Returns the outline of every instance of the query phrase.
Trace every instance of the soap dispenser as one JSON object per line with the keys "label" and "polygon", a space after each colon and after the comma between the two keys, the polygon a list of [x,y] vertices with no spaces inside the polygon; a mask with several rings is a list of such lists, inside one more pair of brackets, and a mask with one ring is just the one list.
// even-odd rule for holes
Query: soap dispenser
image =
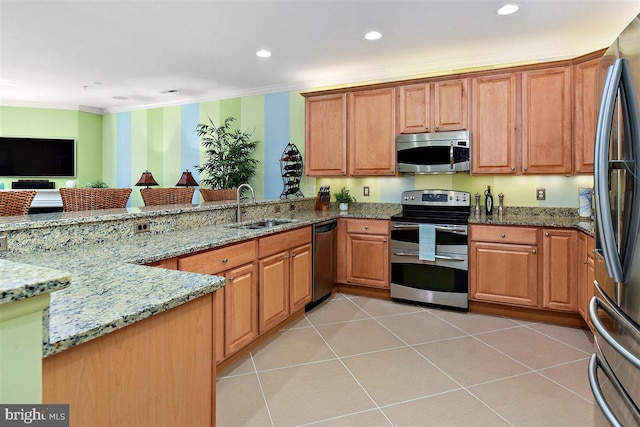
{"label": "soap dispenser", "polygon": [[486,191],[485,189],[484,195],[485,193],[485,214],[489,216],[493,214],[493,197],[491,194],[491,190],[489,185]]}

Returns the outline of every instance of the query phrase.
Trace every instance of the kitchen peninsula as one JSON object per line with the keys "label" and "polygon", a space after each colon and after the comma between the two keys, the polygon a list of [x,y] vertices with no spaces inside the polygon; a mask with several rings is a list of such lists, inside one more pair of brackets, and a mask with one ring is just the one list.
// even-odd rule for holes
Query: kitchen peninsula
{"label": "kitchen peninsula", "polygon": [[[117,424],[124,419],[148,423],[160,416],[177,424],[212,424],[215,419],[215,318],[214,291],[225,285],[222,277],[148,267],[144,265],[304,227],[331,218],[364,218],[387,220],[401,208],[395,204],[357,204],[346,214],[333,210],[326,212],[313,210],[313,199],[268,201],[245,205],[245,220],[251,221],[263,218],[285,218],[292,221],[269,229],[242,229],[233,227],[235,206],[218,202],[194,206],[175,206],[165,209],[132,208],[126,211],[106,211],[99,213],[58,213],[0,219],[0,236],[7,236],[9,251],[0,253],[0,259],[70,272],[70,287],[53,293],[45,327],[50,332],[43,343],[44,367],[44,401],[54,403],[48,396],[64,392],[64,384],[75,384],[75,391],[82,400],[71,404],[72,418]],[[500,218],[470,217],[470,224],[510,224],[570,228],[591,233],[590,223],[582,223],[566,209],[566,217],[555,217],[547,212],[516,211],[513,207],[513,213]],[[135,222],[149,220],[151,232],[142,234],[133,234]]]}

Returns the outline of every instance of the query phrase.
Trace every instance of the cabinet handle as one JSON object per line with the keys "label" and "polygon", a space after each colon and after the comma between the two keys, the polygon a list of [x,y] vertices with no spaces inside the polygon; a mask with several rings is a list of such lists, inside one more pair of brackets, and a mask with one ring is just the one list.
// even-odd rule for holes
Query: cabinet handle
{"label": "cabinet handle", "polygon": [[436,132],[437,131],[439,130],[439,126],[438,124],[435,128]]}
{"label": "cabinet handle", "polygon": [[588,259],[584,261],[583,264],[586,265],[588,264]]}
{"label": "cabinet handle", "polygon": [[511,171],[515,171],[515,167],[511,167]]}
{"label": "cabinet handle", "polygon": [[501,235],[501,238],[505,238],[506,236],[503,232]]}
{"label": "cabinet handle", "polygon": [[387,239],[384,239],[383,242],[386,243],[387,243]]}
{"label": "cabinet handle", "polygon": [[233,277],[229,277],[228,281],[229,280],[231,282],[233,282],[235,278]]}
{"label": "cabinet handle", "polygon": [[532,252],[532,254],[537,254],[537,250],[535,249],[533,249]]}
{"label": "cabinet handle", "polygon": [[364,227],[366,231],[367,230],[368,230],[369,227],[365,225]]}
{"label": "cabinet handle", "polygon": [[296,257],[296,253],[292,253],[291,256],[292,258]]}
{"label": "cabinet handle", "polygon": [[285,255],[284,258],[284,259],[288,259],[291,257],[289,255]]}
{"label": "cabinet handle", "polygon": [[429,130],[429,126],[427,125],[425,125],[425,130]]}
{"label": "cabinet handle", "polygon": [[528,169],[528,167],[526,167],[525,166],[524,171],[527,171]]}
{"label": "cabinet handle", "polygon": [[222,261],[222,263],[227,263],[228,261],[228,259],[227,258],[223,258]]}
{"label": "cabinet handle", "polygon": [[341,171],[342,175],[345,175],[346,171],[344,170]]}
{"label": "cabinet handle", "polygon": [[545,232],[545,236],[548,237],[549,237],[549,233],[547,232]]}

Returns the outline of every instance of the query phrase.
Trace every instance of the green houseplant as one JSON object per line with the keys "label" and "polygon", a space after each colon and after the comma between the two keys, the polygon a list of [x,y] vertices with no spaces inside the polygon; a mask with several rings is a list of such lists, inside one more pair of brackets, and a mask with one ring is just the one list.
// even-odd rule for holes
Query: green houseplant
{"label": "green houseplant", "polygon": [[205,150],[206,158],[202,165],[194,165],[200,173],[206,173],[200,180],[200,184],[216,190],[226,189],[225,195],[221,198],[216,196],[211,192],[201,191],[205,201],[214,200],[231,199],[235,198],[235,189],[240,185],[249,181],[255,174],[259,161],[251,157],[253,152],[260,142],[252,139],[253,132],[241,131],[231,126],[236,119],[228,116],[221,125],[216,126],[210,117],[207,122],[196,125],[196,131]]}
{"label": "green houseplant", "polygon": [[340,211],[344,211],[348,210],[348,204],[356,202],[355,197],[351,196],[349,190],[344,187],[338,192],[333,194],[336,200],[339,204]]}

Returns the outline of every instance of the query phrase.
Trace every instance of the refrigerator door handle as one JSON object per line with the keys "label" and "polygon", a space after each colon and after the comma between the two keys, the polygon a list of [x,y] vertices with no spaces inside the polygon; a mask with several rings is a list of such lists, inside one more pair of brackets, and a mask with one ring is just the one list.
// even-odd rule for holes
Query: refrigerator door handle
{"label": "refrigerator door handle", "polygon": [[595,143],[594,166],[594,177],[596,220],[596,225],[603,256],[609,275],[617,282],[623,282],[622,265],[616,247],[616,243],[609,197],[609,154],[612,123],[618,88],[620,84],[622,72],[622,63],[619,58],[608,70],[598,116]]}
{"label": "refrigerator door handle", "polygon": [[640,369],[640,359],[630,352],[613,337],[607,330],[601,321],[598,312],[599,307],[608,315],[613,318],[617,322],[624,325],[624,327],[629,329],[640,335],[640,332],[619,312],[602,301],[599,297],[593,296],[589,305],[589,317],[595,329],[612,348],[623,357],[637,368]]}
{"label": "refrigerator door handle", "polygon": [[613,412],[608,404],[600,387],[597,370],[600,368],[616,391],[620,395],[622,399],[633,414],[636,420],[640,420],[640,412],[628,394],[624,389],[606,363],[602,363],[598,355],[594,353],[590,358],[588,369],[588,378],[591,389],[593,393],[595,402],[601,410],[608,422],[614,427],[623,427],[623,425]]}

